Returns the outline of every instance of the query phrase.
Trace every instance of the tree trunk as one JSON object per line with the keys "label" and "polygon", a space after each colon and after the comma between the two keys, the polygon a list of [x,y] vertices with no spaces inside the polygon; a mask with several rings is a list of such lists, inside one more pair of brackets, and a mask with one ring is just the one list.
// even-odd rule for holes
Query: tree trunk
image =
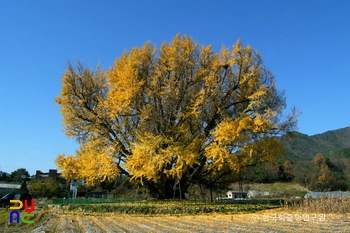
{"label": "tree trunk", "polygon": [[149,181],[143,182],[150,194],[153,198],[162,199],[185,199],[185,193],[189,187],[189,183],[183,178],[176,185],[176,180],[174,179],[168,179],[161,181],[156,182]]}

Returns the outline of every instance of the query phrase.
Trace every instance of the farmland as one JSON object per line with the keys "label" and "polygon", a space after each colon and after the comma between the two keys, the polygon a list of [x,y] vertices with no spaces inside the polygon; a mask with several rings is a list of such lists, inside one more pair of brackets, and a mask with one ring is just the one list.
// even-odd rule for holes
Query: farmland
{"label": "farmland", "polygon": [[248,204],[244,210],[241,206],[237,207],[244,211],[240,211],[225,213],[216,212],[210,213],[184,214],[153,214],[153,212],[148,214],[125,214],[113,212],[105,212],[102,207],[99,211],[96,211],[97,206],[104,206],[99,204],[85,205],[85,209],[80,205],[62,206],[54,206],[54,208],[35,210],[35,224],[31,225],[23,224],[8,224],[8,210],[4,209],[0,210],[0,215],[3,221],[1,225],[1,232],[7,233],[24,232],[38,233],[63,232],[74,232],[78,233],[89,232],[157,232],[161,233],[166,232],[350,232],[350,214],[336,213],[309,212],[305,209],[302,211],[282,208],[278,208],[258,210],[254,209]]}
{"label": "farmland", "polygon": [[157,233],[174,232],[350,232],[349,198],[330,199],[330,198],[303,200],[284,200],[284,206],[271,201],[235,202],[173,201],[161,201],[157,200],[141,201],[135,201],[127,200],[116,202],[116,200],[90,199],[57,199],[52,202],[66,202],[59,204],[40,204],[39,200],[35,212],[34,225],[23,224],[8,224],[9,209],[0,209],[0,231],[5,233],[26,232],[36,233],[71,232],[81,233],[90,232],[153,232]]}
{"label": "farmland", "polygon": [[[69,214],[60,215],[56,214],[52,214],[42,222],[39,226],[34,229],[30,229],[23,225],[20,231],[37,233],[42,232],[118,232],[219,232],[349,232],[350,228],[349,215],[340,215],[330,214],[325,216],[325,219],[319,219],[318,213],[316,219],[311,219],[312,214],[308,214],[309,220],[306,219],[306,214],[298,220],[294,216],[303,216],[299,213],[289,212],[285,212],[278,210],[271,210],[250,214],[230,214],[226,215],[222,214],[198,215],[194,216],[137,216],[114,214],[95,214],[91,215]],[[274,221],[273,216],[279,216],[282,214],[286,216],[290,213],[293,217],[290,221],[286,219],[283,220],[278,218]],[[3,232],[18,232],[18,227],[3,228]],[[263,219],[268,215],[269,219]]]}

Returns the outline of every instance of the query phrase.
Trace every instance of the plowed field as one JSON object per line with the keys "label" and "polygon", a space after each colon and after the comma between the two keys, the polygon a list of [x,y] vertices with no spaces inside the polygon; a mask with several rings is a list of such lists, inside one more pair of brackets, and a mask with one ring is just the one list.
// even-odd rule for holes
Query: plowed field
{"label": "plowed field", "polygon": [[157,233],[172,232],[245,232],[350,232],[350,224],[349,215],[325,215],[325,218],[320,218],[321,215],[315,215],[309,214],[299,215],[295,213],[290,213],[277,211],[266,212],[262,213],[225,215],[215,214],[211,215],[189,216],[160,216],[136,216],[126,215],[104,214],[89,215],[79,214],[53,214],[43,221],[40,226],[33,229],[26,228],[25,224],[19,228],[11,226],[0,232],[30,232],[34,233],[65,232],[85,233],[106,232],[153,232]]}

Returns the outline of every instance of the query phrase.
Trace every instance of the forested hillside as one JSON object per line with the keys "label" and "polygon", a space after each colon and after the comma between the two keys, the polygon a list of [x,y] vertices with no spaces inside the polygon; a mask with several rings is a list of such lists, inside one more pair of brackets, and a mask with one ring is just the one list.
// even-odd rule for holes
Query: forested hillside
{"label": "forested hillside", "polygon": [[287,151],[287,156],[290,160],[301,159],[305,159],[314,158],[316,154],[320,153],[322,154],[326,154],[350,147],[350,127],[346,127],[341,129],[333,130],[323,133],[310,136],[295,131],[296,136],[292,141],[286,137],[282,137],[281,141],[283,145]]}
{"label": "forested hillside", "polygon": [[350,184],[350,127],[334,130],[311,136],[297,132],[292,133],[292,137],[286,135],[281,138],[281,142],[286,150],[286,155],[281,157],[277,164],[261,164],[254,168],[244,170],[242,177],[246,182],[271,183],[278,181],[286,182],[291,181],[298,183],[314,191],[349,190]]}
{"label": "forested hillside", "polygon": [[293,139],[285,136],[281,138],[281,142],[287,151],[286,156],[282,158],[278,165],[273,169],[265,167],[263,174],[260,171],[259,176],[253,176],[254,180],[258,178],[263,181],[273,182],[277,180],[281,180],[288,181],[288,178],[293,181],[308,187],[310,190],[317,191],[349,190],[350,180],[350,127],[334,130],[323,133],[310,136],[295,131]]}

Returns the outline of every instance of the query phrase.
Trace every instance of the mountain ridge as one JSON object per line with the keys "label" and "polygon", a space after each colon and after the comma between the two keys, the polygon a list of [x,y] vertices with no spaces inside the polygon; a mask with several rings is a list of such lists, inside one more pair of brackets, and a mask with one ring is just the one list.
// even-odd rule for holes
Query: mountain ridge
{"label": "mountain ridge", "polygon": [[295,136],[292,140],[286,136],[282,136],[280,140],[282,145],[284,146],[287,152],[287,159],[307,159],[314,158],[316,154],[320,153],[322,154],[326,154],[343,149],[350,147],[350,126],[343,128],[332,130],[327,131],[323,133],[317,134],[311,136],[298,132],[294,132]]}

